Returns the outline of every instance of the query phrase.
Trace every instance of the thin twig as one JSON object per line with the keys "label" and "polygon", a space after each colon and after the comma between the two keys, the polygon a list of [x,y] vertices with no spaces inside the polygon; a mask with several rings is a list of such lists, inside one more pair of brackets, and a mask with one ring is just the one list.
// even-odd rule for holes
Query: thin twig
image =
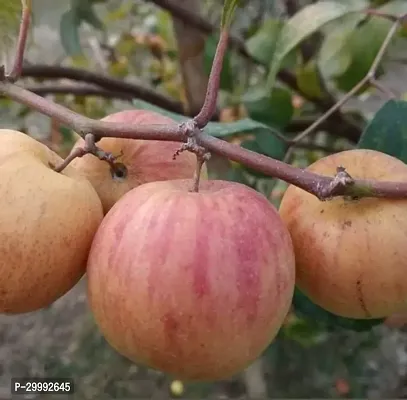
{"label": "thin twig", "polygon": [[6,76],[9,81],[14,82],[20,77],[24,58],[24,54],[28,35],[29,27],[30,27],[32,2],[31,0],[22,0],[22,4],[23,8],[22,13],[22,17],[19,32],[17,45],[15,55],[13,66],[10,72]]}
{"label": "thin twig", "polygon": [[342,106],[361,89],[366,85],[365,84],[375,79],[375,75],[379,66],[388,47],[400,24],[400,19],[397,19],[393,24],[389,31],[380,48],[368,72],[364,78],[357,84],[332,107],[312,124],[308,128],[293,139],[292,139],[291,143],[296,143],[300,141],[313,131],[317,127]]}
{"label": "thin twig", "polygon": [[65,159],[61,164],[53,167],[56,172],[60,172],[64,170],[70,162],[71,162],[76,158],[82,157],[87,154],[91,154],[95,156],[102,161],[106,161],[109,165],[113,167],[116,160],[116,158],[113,154],[104,151],[96,145],[95,141],[96,137],[92,134],[86,134],[84,137],[84,146],[75,148]]}
{"label": "thin twig", "polygon": [[27,90],[42,96],[60,94],[64,95],[85,96],[95,96],[102,97],[110,99],[117,99],[131,101],[135,98],[127,93],[116,91],[110,91],[93,85],[83,84],[55,84],[51,85],[35,84],[32,85],[24,85],[23,87]]}
{"label": "thin twig", "polygon": [[156,91],[148,86],[125,81],[113,78],[112,77],[77,68],[53,65],[39,65],[23,65],[21,76],[24,77],[39,78],[56,79],[67,78],[72,80],[79,81],[89,84],[94,84],[111,91],[127,93],[135,98],[140,98],[170,111],[182,114],[184,110],[182,103],[174,100],[167,96]]}
{"label": "thin twig", "polygon": [[384,94],[390,99],[397,99],[397,95],[389,88],[388,88],[376,79],[375,78],[371,78],[369,83]]}
{"label": "thin twig", "polygon": [[199,128],[205,127],[212,117],[216,110],[217,100],[219,90],[221,73],[224,56],[227,50],[228,36],[228,30],[224,29],[221,33],[214,58],[207,88],[205,100],[200,112],[193,118]]}
{"label": "thin twig", "polygon": [[393,22],[395,22],[399,19],[397,16],[381,12],[376,9],[369,9],[365,11],[367,15],[376,16],[380,17],[385,18]]}

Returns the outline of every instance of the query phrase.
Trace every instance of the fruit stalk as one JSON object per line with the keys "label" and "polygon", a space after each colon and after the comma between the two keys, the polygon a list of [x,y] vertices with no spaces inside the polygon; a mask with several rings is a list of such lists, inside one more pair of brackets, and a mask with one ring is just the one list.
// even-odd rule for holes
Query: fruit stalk
{"label": "fruit stalk", "polygon": [[193,191],[195,192],[199,192],[199,185],[201,173],[202,168],[205,161],[202,157],[197,156],[197,162],[196,169],[194,174],[193,183],[194,181],[193,187]]}

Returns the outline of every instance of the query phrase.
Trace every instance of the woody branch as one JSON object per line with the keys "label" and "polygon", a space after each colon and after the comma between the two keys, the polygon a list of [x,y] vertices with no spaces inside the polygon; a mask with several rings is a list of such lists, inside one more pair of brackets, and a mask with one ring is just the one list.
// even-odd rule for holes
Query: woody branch
{"label": "woody branch", "polygon": [[[19,77],[23,60],[25,43],[30,22],[30,5],[28,1],[24,5],[13,71],[8,75],[4,69],[0,77],[0,92],[4,95],[68,126],[87,139],[89,151],[103,159],[109,158],[106,154],[101,154],[93,144],[103,137],[112,137],[151,140],[175,141],[185,143],[193,137],[197,144],[207,150],[247,166],[271,177],[277,178],[294,185],[316,196],[321,200],[327,200],[337,196],[366,197],[407,198],[407,182],[400,182],[365,180],[355,179],[339,165],[337,173],[334,177],[319,175],[243,148],[237,145],[220,140],[204,132],[205,127],[212,117],[216,107],[220,76],[224,55],[227,49],[228,33],[225,28],[221,33],[216,55],[213,63],[205,101],[202,109],[195,118],[181,124],[155,125],[136,125],[108,122],[96,120],[83,116],[23,88],[14,83]],[[393,25],[382,47],[374,64],[378,64],[398,27],[405,16],[394,20]],[[67,165],[70,160],[66,160],[63,166]]]}

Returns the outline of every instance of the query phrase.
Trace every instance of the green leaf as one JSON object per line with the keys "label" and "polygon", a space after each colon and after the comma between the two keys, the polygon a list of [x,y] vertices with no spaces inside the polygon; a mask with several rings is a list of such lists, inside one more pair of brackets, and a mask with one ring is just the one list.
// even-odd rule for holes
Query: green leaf
{"label": "green leaf", "polygon": [[[246,140],[241,143],[241,147],[246,149],[257,153],[261,153],[261,150],[260,146],[256,140]],[[270,177],[258,171],[244,165],[242,165],[241,168],[246,171],[251,175],[257,178],[268,178]]]}
{"label": "green leaf", "polygon": [[341,2],[332,0],[323,0],[303,8],[287,21],[287,22],[281,30],[270,65],[269,73],[267,79],[267,87],[269,91],[274,86],[275,78],[283,60],[293,49],[309,36],[316,32],[329,22],[336,20],[349,14],[357,12],[364,9],[369,4],[364,0],[346,0]]}
{"label": "green leaf", "polygon": [[305,319],[298,318],[294,321],[283,327],[282,331],[283,331],[285,337],[296,342],[305,347],[310,347],[315,345],[321,341],[319,340],[324,339],[325,333],[320,326],[312,321]]}
{"label": "green leaf", "polygon": [[267,130],[271,134],[279,132],[272,128],[266,125],[253,120],[248,118],[237,121],[228,123],[209,122],[204,131],[208,134],[219,138],[223,138],[234,135],[242,133],[251,132],[255,131],[259,129],[263,129]]}
{"label": "green leaf", "polygon": [[292,104],[291,94],[288,90],[281,88],[276,88],[271,92],[264,91],[264,88],[252,88],[243,97],[244,104],[251,119],[255,120],[274,128],[281,130],[285,128],[291,120],[294,113],[294,108]]}
{"label": "green leaf", "polygon": [[[220,79],[220,89],[227,91],[232,91],[234,86],[234,79],[233,72],[231,64],[231,58],[230,51],[226,51],[224,56]],[[217,46],[219,39],[219,34],[209,35],[205,42],[204,59],[204,68],[207,75],[209,76],[211,71],[212,66],[216,51]]]}
{"label": "green leaf", "polygon": [[94,11],[93,4],[91,0],[71,0],[72,8],[77,15],[80,21],[84,21],[88,23],[97,29],[104,30],[104,25],[98,17]]}
{"label": "green leaf", "polygon": [[[372,17],[365,23],[353,31],[347,41],[345,48],[350,56],[351,60],[350,64],[344,73],[336,78],[336,84],[341,90],[346,92],[350,90],[366,76],[392,24],[392,22],[380,17]],[[377,76],[381,74],[383,70],[379,69]]]}
{"label": "green leaf", "polygon": [[382,6],[377,8],[377,10],[381,12],[399,17],[407,13],[407,2],[404,0],[394,0],[387,3]]}
{"label": "green leaf", "polygon": [[233,18],[234,13],[236,8],[240,5],[241,1],[239,0],[225,0],[222,12],[221,25],[221,29],[229,27],[230,24]]}
{"label": "green leaf", "polygon": [[86,22],[91,25],[95,28],[102,31],[104,30],[104,25],[102,21],[100,20],[94,11],[94,10],[89,3],[89,7],[84,8],[83,6],[78,10],[78,14],[81,20]]}
{"label": "green leaf", "polygon": [[387,154],[397,158],[407,163],[407,101],[402,101],[390,100],[377,112],[362,134],[357,146],[359,148],[376,150]]}
{"label": "green leaf", "polygon": [[287,152],[288,148],[287,143],[268,130],[260,130],[255,133],[256,141],[259,147],[260,153],[281,161],[283,160]]}
{"label": "green leaf", "polygon": [[[249,118],[246,118],[241,120],[229,123],[211,122],[204,128],[204,131],[210,135],[220,138],[224,138],[242,133],[251,132],[253,133],[258,130],[263,130],[269,132],[271,134],[281,134],[279,131],[265,124],[253,120]],[[171,112],[159,107],[138,99],[134,99],[132,103],[138,109],[150,110],[166,116],[177,122],[184,122],[189,120],[189,118],[179,114]]]}
{"label": "green leaf", "polygon": [[83,54],[80,41],[79,31],[79,27],[81,22],[79,18],[74,9],[70,9],[63,14],[60,21],[60,36],[62,45],[66,53],[71,56],[77,56]]}
{"label": "green leaf", "polygon": [[301,291],[296,287],[294,292],[293,301],[294,310],[297,315],[308,320],[313,321],[331,331],[346,329],[344,330],[362,331],[366,331],[371,329],[375,326],[383,323],[384,319],[351,319],[338,316],[326,310],[314,303]]}
{"label": "green leaf", "polygon": [[169,111],[165,109],[152,104],[140,99],[134,99],[132,102],[136,109],[141,109],[153,111],[160,114],[168,117],[171,118],[177,122],[184,122],[188,120],[189,118],[183,115]]}
{"label": "green leaf", "polygon": [[297,68],[296,76],[297,78],[297,84],[301,91],[307,95],[313,98],[321,98],[323,95],[323,91],[321,85],[321,80],[318,68],[316,61],[311,59],[308,63]]}
{"label": "green leaf", "polygon": [[259,62],[265,65],[269,65],[271,61],[276,47],[276,43],[280,32],[284,24],[282,20],[274,18],[270,18],[265,20],[261,28],[251,37],[246,42],[246,47],[249,54],[255,59]]}
{"label": "green leaf", "polygon": [[250,182],[250,181],[245,170],[239,165],[237,165],[230,168],[227,174],[226,180],[230,181],[235,182],[241,183],[249,187],[254,188],[255,188],[255,183]]}
{"label": "green leaf", "polygon": [[80,42],[79,28],[82,23],[85,22],[100,30],[104,30],[104,25],[94,11],[92,0],[71,0],[71,9],[63,14],[60,21],[60,32],[61,42],[67,54],[73,57],[83,54]]}
{"label": "green leaf", "polygon": [[[262,154],[277,160],[283,160],[285,156],[288,149],[288,145],[282,140],[268,130],[263,129],[257,131],[254,134],[254,138],[245,140],[241,143],[241,147],[253,151],[257,153]],[[271,178],[271,177],[260,172],[244,166],[244,167],[250,174],[259,178]]]}
{"label": "green leaf", "polygon": [[352,57],[346,45],[350,39],[352,33],[356,28],[359,23],[365,16],[365,15],[361,13],[359,14],[350,14],[338,21],[334,21],[326,31],[325,36],[318,54],[317,60],[318,66],[323,76],[327,79],[344,73],[350,64]]}
{"label": "green leaf", "polygon": [[[385,39],[392,24],[392,22],[384,18],[372,16],[367,22],[351,32],[350,35],[346,35],[346,42],[342,49],[341,55],[346,54],[348,65],[337,75],[337,87],[346,92],[353,88],[368,72],[382,44]],[[407,2],[404,0],[395,0],[387,3],[382,6],[377,8],[378,11],[396,16],[404,15],[407,11]],[[379,76],[383,73],[383,69],[379,68],[375,76]],[[326,58],[330,58],[328,53]],[[330,59],[334,62],[334,58]],[[369,88],[367,84],[365,88]],[[330,46],[330,43],[325,46]]]}

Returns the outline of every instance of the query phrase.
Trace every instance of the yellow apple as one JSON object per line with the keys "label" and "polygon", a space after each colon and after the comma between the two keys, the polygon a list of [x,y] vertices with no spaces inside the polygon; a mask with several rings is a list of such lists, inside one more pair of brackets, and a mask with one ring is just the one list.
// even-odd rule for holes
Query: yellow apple
{"label": "yellow apple", "polygon": [[102,204],[90,182],[83,178],[73,167],[69,166],[61,173],[55,172],[49,164],[56,165],[63,161],[58,155],[44,145],[24,133],[12,130],[0,129],[0,313],[20,313],[34,311],[49,305],[71,289],[84,274],[89,250],[95,233],[103,217]]}
{"label": "yellow apple", "polygon": [[[286,224],[293,240],[296,258],[297,286],[318,305],[333,313],[344,317],[365,319],[386,317],[407,309],[407,282],[406,277],[407,263],[407,199],[395,199],[366,197],[358,200],[350,200],[340,197],[327,201],[321,201],[309,193],[291,184],[284,194],[279,211],[281,217]],[[330,155],[313,163],[307,170],[323,175],[335,176],[337,166],[343,166],[353,178],[383,181],[407,181],[407,165],[393,157],[377,151],[356,149]]]}

